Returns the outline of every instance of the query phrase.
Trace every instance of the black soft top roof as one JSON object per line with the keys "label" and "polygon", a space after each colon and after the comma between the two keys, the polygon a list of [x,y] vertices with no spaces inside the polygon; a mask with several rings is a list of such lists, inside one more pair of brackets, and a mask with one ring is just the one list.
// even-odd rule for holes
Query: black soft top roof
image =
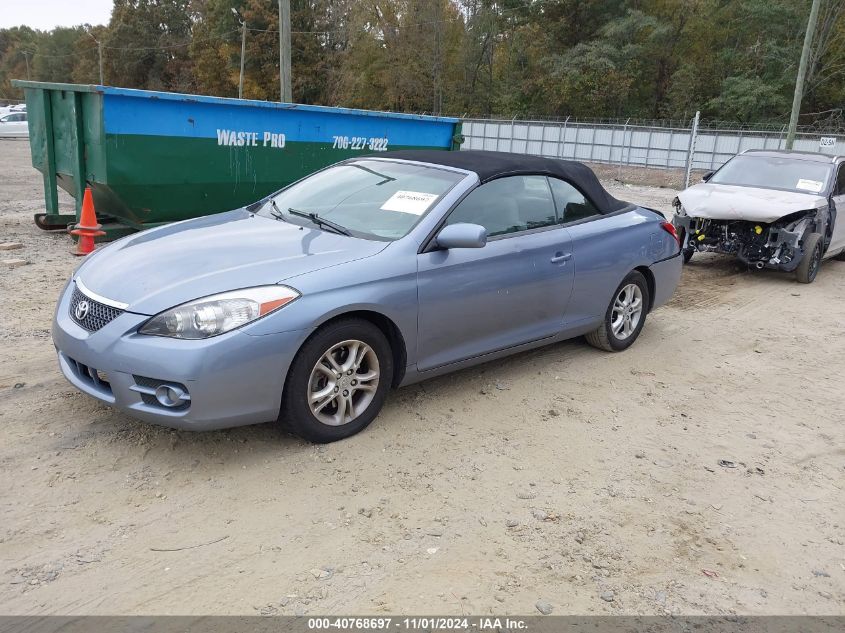
{"label": "black soft top roof", "polygon": [[616,199],[605,190],[591,169],[580,162],[511,153],[473,150],[461,151],[421,150],[404,150],[371,155],[372,158],[390,158],[416,161],[448,166],[475,172],[483,183],[505,176],[538,174],[561,178],[572,184],[590,199],[601,213],[610,213],[626,207],[629,203]]}

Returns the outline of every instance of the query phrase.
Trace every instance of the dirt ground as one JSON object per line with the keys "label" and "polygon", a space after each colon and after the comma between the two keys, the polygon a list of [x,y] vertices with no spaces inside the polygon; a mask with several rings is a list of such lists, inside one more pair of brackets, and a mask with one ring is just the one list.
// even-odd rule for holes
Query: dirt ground
{"label": "dirt ground", "polygon": [[[40,174],[30,167],[27,142],[0,141],[0,242],[21,241],[24,249],[0,254],[0,259],[25,258],[30,264],[0,271],[0,611],[5,614],[535,614],[538,600],[549,602],[555,614],[845,614],[845,456],[843,398],[845,385],[845,262],[827,261],[813,285],[799,285],[786,275],[748,272],[728,258],[698,255],[686,269],[674,301],[651,315],[637,344],[623,354],[606,354],[575,340],[395,391],[373,426],[353,439],[326,446],[310,445],[265,425],[197,435],[138,423],[75,391],[59,373],[49,331],[55,300],[75,265],[68,236],[38,231],[31,215],[43,208]],[[612,183],[613,194],[669,212],[674,190]]]}

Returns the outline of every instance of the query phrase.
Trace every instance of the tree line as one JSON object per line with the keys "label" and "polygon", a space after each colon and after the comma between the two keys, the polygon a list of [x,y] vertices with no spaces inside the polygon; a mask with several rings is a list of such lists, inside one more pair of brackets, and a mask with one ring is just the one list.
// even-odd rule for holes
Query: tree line
{"label": "tree line", "polygon": [[[698,109],[707,118],[739,122],[782,123],[788,119],[796,72],[811,0],[321,0],[291,0],[293,100],[299,103],[472,116],[687,119]],[[0,30],[0,98],[20,98],[22,93],[10,84],[15,77],[54,82],[99,83],[98,51],[102,51],[104,83],[117,86],[237,97],[241,49],[241,19],[247,25],[244,98],[274,100],[279,99],[278,8],[277,0],[115,0],[110,23],[40,31],[24,26]],[[803,106],[802,123],[828,119],[841,121],[845,100],[845,0],[823,0]]]}

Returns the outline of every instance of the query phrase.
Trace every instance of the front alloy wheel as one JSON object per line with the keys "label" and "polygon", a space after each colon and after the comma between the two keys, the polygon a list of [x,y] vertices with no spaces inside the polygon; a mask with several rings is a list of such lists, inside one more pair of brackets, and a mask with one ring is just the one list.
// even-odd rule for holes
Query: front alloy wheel
{"label": "front alloy wheel", "polygon": [[378,358],[372,347],[361,341],[348,339],[333,346],[325,352],[313,368],[309,382],[308,399],[312,414],[322,423],[331,426],[338,426],[350,423],[366,410],[372,402],[378,388],[380,375]]}
{"label": "front alloy wheel", "polygon": [[282,425],[307,440],[323,443],[344,439],[361,431],[375,419],[383,405],[393,380],[393,355],[389,341],[381,329],[369,321],[356,318],[347,318],[328,323],[316,331],[302,346],[290,366],[284,388],[279,420]]}

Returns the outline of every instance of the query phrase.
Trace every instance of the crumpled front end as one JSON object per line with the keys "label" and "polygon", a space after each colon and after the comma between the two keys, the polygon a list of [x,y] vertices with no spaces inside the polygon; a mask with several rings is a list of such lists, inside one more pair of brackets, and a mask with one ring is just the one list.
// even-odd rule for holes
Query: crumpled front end
{"label": "crumpled front end", "polygon": [[770,222],[736,219],[716,219],[697,217],[689,213],[677,197],[674,202],[676,212],[672,221],[681,236],[682,244],[687,260],[694,252],[713,252],[734,255],[741,261],[758,269],[767,268],[790,272],[796,269],[804,256],[803,239],[812,232],[824,233],[826,218],[823,210],[815,209],[794,212]]}

